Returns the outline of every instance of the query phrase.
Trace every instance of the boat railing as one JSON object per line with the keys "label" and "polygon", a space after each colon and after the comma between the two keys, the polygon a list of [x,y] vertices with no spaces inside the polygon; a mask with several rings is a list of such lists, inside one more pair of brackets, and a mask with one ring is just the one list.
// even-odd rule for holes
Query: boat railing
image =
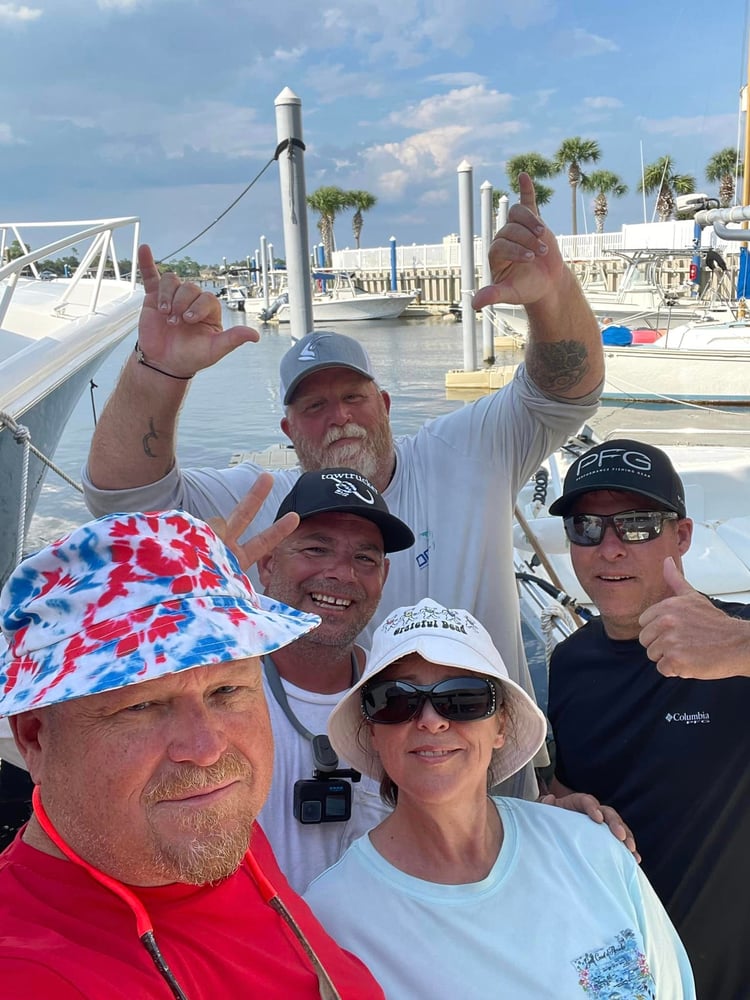
{"label": "boat railing", "polygon": [[[50,223],[0,223],[0,263],[6,260],[12,242],[16,241],[25,252],[0,266],[0,326],[2,326],[19,279],[28,268],[34,278],[41,280],[38,263],[66,249],[78,248],[79,263],[64,286],[59,299],[52,308],[63,316],[72,297],[80,287],[86,287],[88,302],[85,315],[96,313],[108,267],[117,281],[126,281],[133,288],[136,283],[136,263],[140,232],[140,220],[136,217],[123,217],[114,219],[74,221]],[[74,231],[35,250],[30,249],[25,238],[27,230],[66,229]],[[115,245],[115,233],[121,232],[132,242],[130,274],[123,276]],[[126,233],[132,227],[132,235]]]}

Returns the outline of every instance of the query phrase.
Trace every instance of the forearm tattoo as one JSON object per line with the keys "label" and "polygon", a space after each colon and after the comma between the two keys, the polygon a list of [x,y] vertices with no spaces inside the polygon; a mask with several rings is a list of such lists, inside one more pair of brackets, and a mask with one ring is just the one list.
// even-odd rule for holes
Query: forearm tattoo
{"label": "forearm tattoo", "polygon": [[536,342],[527,353],[525,361],[528,374],[537,386],[544,392],[554,396],[563,393],[567,393],[581,382],[590,370],[587,348],[581,341],[565,340],[554,342]]}
{"label": "forearm tattoo", "polygon": [[142,444],[145,455],[151,458],[159,458],[159,456],[153,452],[150,444],[151,439],[158,440],[158,435],[154,426],[153,419],[149,419],[149,432],[142,437]]}

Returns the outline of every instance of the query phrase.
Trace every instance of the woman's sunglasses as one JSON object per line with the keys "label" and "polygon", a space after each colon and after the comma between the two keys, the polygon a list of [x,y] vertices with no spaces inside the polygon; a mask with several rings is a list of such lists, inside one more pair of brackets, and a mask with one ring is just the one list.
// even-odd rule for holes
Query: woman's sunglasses
{"label": "woman's sunglasses", "polygon": [[653,540],[661,534],[664,522],[680,518],[678,513],[648,510],[640,511],[634,510],[610,515],[600,515],[580,513],[564,517],[563,521],[566,534],[571,543],[581,546],[595,546],[600,544],[604,536],[607,526],[611,525],[618,538],[626,544],[639,544]]}
{"label": "woman's sunglasses", "polygon": [[502,704],[502,693],[490,678],[467,676],[450,678],[431,685],[419,685],[403,680],[374,680],[363,687],[361,694],[362,713],[369,721],[380,724],[398,724],[407,722],[417,717],[428,699],[438,715],[453,722],[465,722],[484,719],[493,715],[498,705]]}

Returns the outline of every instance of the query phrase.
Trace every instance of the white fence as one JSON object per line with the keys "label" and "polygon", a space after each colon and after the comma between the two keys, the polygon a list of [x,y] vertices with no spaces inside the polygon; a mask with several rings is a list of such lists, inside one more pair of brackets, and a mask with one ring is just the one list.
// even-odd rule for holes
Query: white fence
{"label": "white fence", "polygon": [[[556,237],[565,260],[592,260],[604,257],[611,251],[635,249],[671,250],[683,254],[691,252],[693,243],[694,223],[690,220],[659,223],[624,225],[619,233],[598,233]],[[440,244],[426,244],[396,245],[396,267],[399,272],[410,269],[427,271],[442,268],[460,268],[460,243],[457,238]],[[334,251],[332,267],[347,270],[389,270],[391,266],[391,247]],[[740,243],[715,240],[712,227],[702,229],[701,240],[704,250],[712,246],[724,254],[730,255],[739,251]],[[484,253],[481,238],[474,237],[474,260],[481,261]]]}

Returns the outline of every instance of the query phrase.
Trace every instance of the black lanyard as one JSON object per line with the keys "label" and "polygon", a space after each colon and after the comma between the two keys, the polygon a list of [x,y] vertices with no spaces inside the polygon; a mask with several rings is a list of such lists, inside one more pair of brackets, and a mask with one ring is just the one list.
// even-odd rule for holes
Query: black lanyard
{"label": "black lanyard", "polygon": [[[292,710],[290,705],[278,671],[270,655],[262,657],[265,675],[274,698],[295,730],[305,739],[312,742],[314,734],[309,731],[296,716]],[[353,650],[351,654],[352,672],[352,686],[359,678],[359,668],[356,656]]]}

